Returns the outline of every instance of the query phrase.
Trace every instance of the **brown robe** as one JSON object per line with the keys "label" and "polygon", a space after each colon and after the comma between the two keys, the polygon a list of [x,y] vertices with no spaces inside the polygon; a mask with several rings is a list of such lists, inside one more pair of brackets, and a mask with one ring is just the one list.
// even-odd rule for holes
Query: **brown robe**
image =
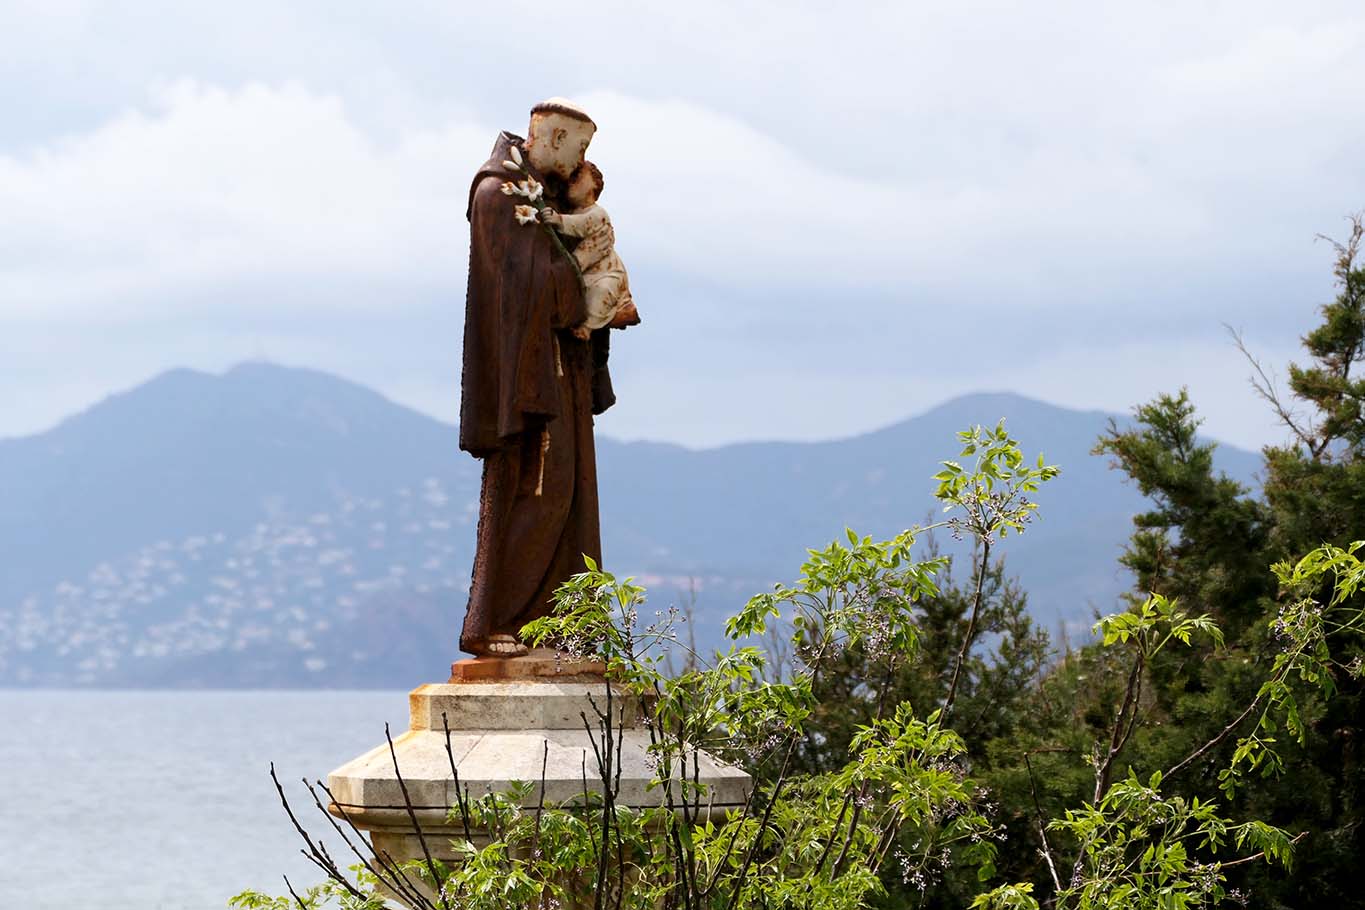
{"label": "brown robe", "polygon": [[[572,268],[539,224],[520,225],[512,209],[525,200],[501,193],[501,183],[517,177],[501,165],[521,139],[505,132],[499,136],[489,160],[475,175],[469,196],[470,256],[463,358],[460,447],[484,462],[477,542],[468,607],[460,640],[461,649],[477,653],[491,634],[517,634],[522,625],[549,612],[554,591],[565,580],[584,569],[583,555],[600,561],[601,549],[592,416],[615,403],[607,370],[607,331],[599,329],[587,343],[573,337],[568,329],[583,322],[586,312],[582,292]],[[562,209],[559,182],[543,180],[549,204]]]}

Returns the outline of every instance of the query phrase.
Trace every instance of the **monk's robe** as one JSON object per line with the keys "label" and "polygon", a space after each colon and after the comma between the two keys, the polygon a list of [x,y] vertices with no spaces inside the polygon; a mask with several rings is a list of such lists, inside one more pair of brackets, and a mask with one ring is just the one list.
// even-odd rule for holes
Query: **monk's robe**
{"label": "monk's robe", "polygon": [[[462,649],[479,654],[491,634],[517,634],[524,623],[549,613],[557,586],[584,568],[583,555],[601,561],[593,418],[615,402],[607,369],[607,330],[596,331],[588,342],[575,339],[569,329],[583,322],[586,312],[582,291],[572,267],[540,224],[519,224],[512,211],[526,200],[501,192],[503,181],[522,179],[501,165],[521,138],[503,132],[471,185],[468,212],[471,244],[463,358],[459,447],[484,462],[479,519],[469,603],[460,640]],[[548,204],[562,209],[562,184],[532,173],[546,188]]]}

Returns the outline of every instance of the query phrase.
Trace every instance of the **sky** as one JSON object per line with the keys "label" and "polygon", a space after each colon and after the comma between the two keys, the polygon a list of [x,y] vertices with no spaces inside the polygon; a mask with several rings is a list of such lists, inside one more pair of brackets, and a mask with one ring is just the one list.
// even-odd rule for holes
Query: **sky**
{"label": "sky", "polygon": [[29,434],[173,366],[219,371],[251,358],[336,372],[447,421],[458,413],[469,181],[501,128],[523,133],[531,103],[558,94],[580,102],[600,126],[588,154],[606,175],[603,197],[644,323],[614,338],[611,365],[620,403],[598,421],[599,433],[707,446],[752,439],[826,439],[878,428],[970,391],[1012,391],[1067,406],[1121,411],[1187,385],[1213,437],[1251,448],[1285,438],[1247,383],[1250,369],[1230,340],[1229,325],[1281,375],[1332,289],[1332,250],[1316,234],[1343,235],[1346,215],[1365,208],[1365,123],[1357,98],[1365,77],[1365,8],[1358,3],[999,3],[493,3],[237,0],[233,3],[0,0],[0,437]]}

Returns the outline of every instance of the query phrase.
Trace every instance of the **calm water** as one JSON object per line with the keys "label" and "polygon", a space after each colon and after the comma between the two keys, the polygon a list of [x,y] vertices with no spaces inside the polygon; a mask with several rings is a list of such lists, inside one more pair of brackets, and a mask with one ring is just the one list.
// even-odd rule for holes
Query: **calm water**
{"label": "calm water", "polygon": [[48,692],[0,691],[0,891],[11,904],[33,910],[203,910],[225,907],[228,897],[248,887],[283,894],[282,872],[297,885],[315,883],[321,876],[297,853],[300,844],[280,806],[267,772],[273,760],[302,818],[316,818],[315,828],[325,827],[298,779],[320,777],[350,758],[383,742],[384,722],[406,730],[407,700],[403,692]]}

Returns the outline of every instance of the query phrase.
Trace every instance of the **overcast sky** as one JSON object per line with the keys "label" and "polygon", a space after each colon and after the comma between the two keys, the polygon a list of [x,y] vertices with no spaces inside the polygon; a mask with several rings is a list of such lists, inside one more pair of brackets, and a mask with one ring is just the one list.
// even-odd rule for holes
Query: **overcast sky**
{"label": "overcast sky", "polygon": [[1313,235],[1344,232],[1343,215],[1365,207],[1365,9],[1358,3],[1229,3],[559,3],[341,2],[0,0],[0,436],[27,434],[172,366],[221,370],[250,357],[335,371],[446,420],[456,415],[468,229],[463,216],[469,179],[501,128],[523,133],[530,103],[553,94],[577,99],[600,125],[589,153],[607,176],[603,195],[645,324],[615,337],[612,367],[620,400],[598,431],[700,446],[754,438],[820,439],[874,429],[971,390],[1011,390],[1068,406],[1121,410],[1187,383],[1214,436],[1252,447],[1283,437],[1245,383],[1248,371],[1222,326],[1234,324],[1267,362],[1283,368],[1331,292],[1331,249]]}

